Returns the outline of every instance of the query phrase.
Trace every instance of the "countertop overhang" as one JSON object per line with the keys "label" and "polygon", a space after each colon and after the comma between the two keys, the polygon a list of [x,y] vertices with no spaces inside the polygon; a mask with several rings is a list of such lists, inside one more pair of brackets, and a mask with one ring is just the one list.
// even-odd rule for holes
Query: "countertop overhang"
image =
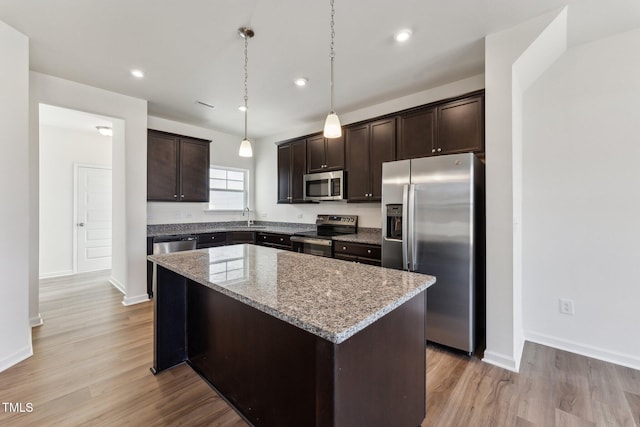
{"label": "countertop overhang", "polygon": [[168,254],[147,256],[150,261],[192,280],[336,344],[341,343],[435,283],[435,276],[396,270],[246,244],[242,244]]}

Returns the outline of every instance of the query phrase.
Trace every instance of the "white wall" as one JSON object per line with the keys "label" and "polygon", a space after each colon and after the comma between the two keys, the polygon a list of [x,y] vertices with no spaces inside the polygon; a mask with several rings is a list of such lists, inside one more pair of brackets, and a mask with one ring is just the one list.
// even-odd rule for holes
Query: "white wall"
{"label": "white wall", "polygon": [[0,21],[0,106],[0,128],[2,132],[0,144],[0,198],[2,205],[0,212],[0,223],[4,226],[0,244],[0,372],[28,357],[32,354],[31,335],[28,306],[29,292],[29,187],[28,102],[29,85],[28,76],[29,41],[27,37]]}
{"label": "white wall", "polygon": [[111,166],[112,158],[112,148],[111,137],[102,136],[96,132],[76,131],[42,124],[39,129],[40,135],[40,223],[39,274],[41,278],[73,274],[73,266],[74,204],[74,163]]}
{"label": "white wall", "polygon": [[38,185],[39,107],[40,103],[96,114],[110,118],[113,124],[112,152],[113,196],[113,232],[112,283],[125,293],[123,304],[128,305],[148,300],[146,289],[146,151],[147,101],[107,91],[35,72],[30,72],[30,108],[29,129],[30,159],[29,164],[31,185],[30,190],[30,240],[33,245],[30,249],[30,311],[32,318],[38,317],[38,247],[37,242],[39,237],[38,218],[39,191]]}
{"label": "white wall", "polygon": [[[523,228],[524,324],[527,339],[556,347],[640,369],[640,311],[637,306],[640,299],[640,189],[639,145],[640,125],[640,57],[636,54],[640,45],[640,29],[572,48],[524,94],[524,215]],[[571,316],[559,314],[559,298],[569,298],[575,301],[575,314]]]}
{"label": "white wall", "polygon": [[[559,15],[557,11],[526,22],[515,27],[486,37],[485,42],[485,69],[486,91],[485,97],[486,209],[486,349],[482,360],[514,371],[518,370],[524,341],[522,332],[521,309],[521,287],[518,277],[521,212],[519,208],[521,155],[517,141],[521,104],[521,89],[518,80],[514,78],[514,65],[546,30],[551,22]],[[535,55],[525,61],[530,65],[535,65],[537,72],[523,76],[522,80],[530,84],[543,69],[537,62],[548,58],[539,58]]]}
{"label": "white wall", "polygon": [[[256,180],[256,205],[259,220],[307,223],[314,223],[317,213],[326,213],[358,215],[359,227],[376,228],[381,228],[381,203],[365,203],[325,202],[311,205],[301,204],[277,204],[277,147],[275,143],[288,139],[320,131],[323,125],[322,121],[305,127],[289,130],[285,133],[262,139],[254,144]],[[345,125],[367,119],[482,89],[484,85],[484,75],[477,76],[414,94],[345,114],[340,114],[341,123]]]}
{"label": "white wall", "polygon": [[[253,158],[244,158],[237,155],[242,136],[228,134],[209,129],[151,116],[148,116],[148,128],[182,135],[211,140],[210,153],[210,164],[249,170],[249,189],[250,193],[249,204],[250,209],[254,212],[254,196],[255,192],[254,165],[255,153]],[[220,213],[204,212],[207,207],[207,203],[147,202],[147,224],[213,222],[242,220],[247,218],[240,213]],[[252,219],[258,219],[253,212]]]}

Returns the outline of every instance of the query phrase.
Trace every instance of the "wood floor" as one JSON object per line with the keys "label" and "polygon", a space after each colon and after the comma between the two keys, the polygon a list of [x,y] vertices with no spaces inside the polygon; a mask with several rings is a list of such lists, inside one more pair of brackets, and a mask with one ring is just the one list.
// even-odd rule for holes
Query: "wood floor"
{"label": "wood floor", "polygon": [[[148,371],[152,361],[152,302],[125,307],[121,304],[122,295],[103,278],[94,275],[48,281],[41,285],[41,311],[45,324],[33,330],[34,356],[0,374],[0,402],[32,404],[33,411],[21,413],[5,411],[6,405],[0,405],[0,425],[23,426],[64,425],[117,426],[243,426],[247,425],[217,394],[185,364],[155,376]],[[640,371],[633,370],[527,342],[520,373],[516,374],[471,358],[429,346],[427,352],[427,417],[422,426],[640,426]]]}

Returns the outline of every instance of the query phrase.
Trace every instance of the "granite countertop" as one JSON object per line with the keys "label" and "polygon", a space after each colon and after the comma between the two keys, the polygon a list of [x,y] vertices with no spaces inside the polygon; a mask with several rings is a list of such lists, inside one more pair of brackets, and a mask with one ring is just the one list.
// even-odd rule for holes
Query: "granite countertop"
{"label": "granite countertop", "polygon": [[[234,221],[230,222],[195,223],[147,225],[147,237],[153,237],[186,234],[193,234],[217,232],[237,231],[242,230],[247,231],[266,232],[291,235],[301,232],[315,231],[316,226],[312,224],[289,223],[256,221],[252,227],[247,227],[246,221]],[[338,236],[334,236],[333,240],[377,245],[381,245],[381,230],[376,228],[359,228],[357,234],[353,234]]]}
{"label": "granite countertop", "polygon": [[297,232],[310,231],[316,230],[315,224],[284,223],[276,222],[268,222],[256,221],[253,226],[247,227],[247,221],[230,221],[226,222],[196,223],[147,225],[147,237],[154,237],[187,234],[193,234],[217,232],[240,231],[246,231],[267,232],[292,235]]}
{"label": "granite countertop", "polygon": [[369,228],[359,228],[356,234],[343,235],[339,236],[334,236],[332,240],[338,241],[342,241],[356,243],[370,244],[377,245],[381,245],[382,241],[381,233],[381,229]]}
{"label": "granite countertop", "polygon": [[148,259],[201,284],[334,343],[339,344],[424,290],[436,281],[434,276],[396,270],[253,245],[243,244],[158,255],[150,255]]}

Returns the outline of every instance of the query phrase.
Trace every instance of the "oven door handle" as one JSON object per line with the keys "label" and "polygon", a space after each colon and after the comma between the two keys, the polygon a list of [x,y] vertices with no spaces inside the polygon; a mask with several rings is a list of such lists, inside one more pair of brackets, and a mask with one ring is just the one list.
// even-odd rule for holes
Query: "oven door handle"
{"label": "oven door handle", "polygon": [[332,246],[332,240],[324,239],[319,239],[311,238],[296,236],[292,236],[291,239],[292,242],[306,243],[323,246]]}

